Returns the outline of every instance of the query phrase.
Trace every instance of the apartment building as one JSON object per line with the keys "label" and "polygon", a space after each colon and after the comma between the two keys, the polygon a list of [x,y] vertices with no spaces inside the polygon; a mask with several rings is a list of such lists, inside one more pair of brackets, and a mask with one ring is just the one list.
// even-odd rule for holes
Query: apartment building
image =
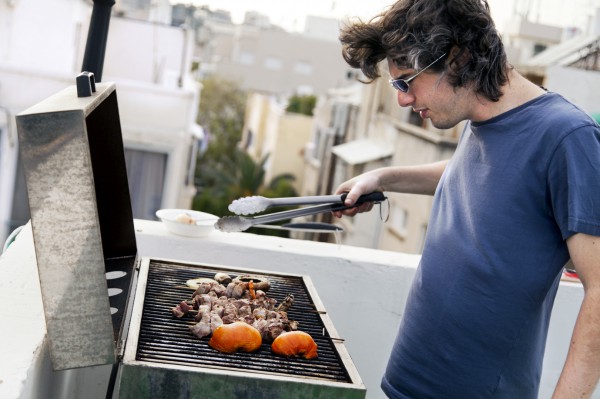
{"label": "apartment building", "polygon": [[296,176],[292,184],[296,192],[300,192],[304,182],[304,159],[303,155],[306,142],[310,140],[313,122],[313,118],[307,115],[289,112],[285,110],[285,103],[278,101],[276,97],[255,92],[250,94],[247,99],[246,111],[241,142],[241,147],[256,160],[268,157],[265,166],[265,182],[269,182],[276,176],[286,174]]}
{"label": "apartment building", "polygon": [[200,8],[195,11],[192,25],[196,26],[197,45],[195,54],[199,67],[199,75],[218,74],[238,82],[243,90],[279,95],[286,97],[295,94],[306,94],[323,95],[329,89],[343,86],[346,82],[349,69],[341,57],[341,46],[332,32],[337,32],[337,19],[313,18],[309,20],[307,33],[292,33],[270,24],[269,20],[255,13],[248,13],[243,24],[233,24],[226,13]]}
{"label": "apartment building", "polygon": [[[128,18],[126,12],[115,8],[110,22],[103,69],[102,82],[116,82],[134,218],[153,220],[155,211],[161,208],[188,208],[195,193],[193,177],[198,141],[202,139],[202,129],[195,123],[199,100],[200,87],[190,74],[193,39],[185,29],[158,22]],[[51,2],[41,2],[34,0],[21,0],[16,2],[0,2],[0,242],[4,241],[14,230],[29,221],[29,213],[26,188],[19,158],[19,145],[13,116],[68,86],[74,85],[76,76],[80,73],[92,9],[92,2],[81,0],[55,0]]]}

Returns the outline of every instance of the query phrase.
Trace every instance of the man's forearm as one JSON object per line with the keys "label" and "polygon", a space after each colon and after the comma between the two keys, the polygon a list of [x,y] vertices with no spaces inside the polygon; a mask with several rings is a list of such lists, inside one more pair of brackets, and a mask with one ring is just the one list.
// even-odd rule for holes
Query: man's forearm
{"label": "man's forearm", "polygon": [[385,173],[380,177],[380,182],[386,191],[417,194],[433,195],[448,161],[442,161],[430,164],[411,166],[383,168],[380,170]]}
{"label": "man's forearm", "polygon": [[600,377],[600,288],[586,292],[576,323],[571,340],[566,362],[552,399],[573,399],[588,398],[592,395]]}

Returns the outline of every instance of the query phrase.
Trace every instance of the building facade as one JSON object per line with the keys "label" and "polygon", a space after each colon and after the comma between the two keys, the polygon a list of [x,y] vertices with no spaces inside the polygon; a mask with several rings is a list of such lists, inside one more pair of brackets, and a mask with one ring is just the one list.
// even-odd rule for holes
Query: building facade
{"label": "building facade", "polygon": [[[113,15],[110,23],[105,55],[102,81],[116,82],[134,217],[144,219],[155,219],[155,210],[162,208],[189,208],[194,194],[193,174],[198,142],[202,137],[202,129],[195,123],[199,100],[200,87],[190,74],[191,56],[193,40],[187,30],[165,24],[120,17]],[[21,0],[17,2],[0,2],[0,165],[0,239],[3,243],[13,230],[30,219],[24,179],[20,166],[17,133],[14,120],[15,115],[51,95],[75,83],[75,77],[80,73],[92,9],[91,2],[64,0],[41,2],[34,0]]]}
{"label": "building facade", "polygon": [[226,13],[200,8],[196,10],[192,24],[196,27],[197,48],[195,53],[199,68],[200,77],[210,74],[218,74],[240,83],[240,87],[245,90],[278,95],[285,97],[295,94],[306,94],[323,95],[328,89],[343,86],[346,82],[349,69],[341,57],[341,45],[332,34],[335,30],[331,26],[337,26],[337,21],[332,19],[310,19],[311,23],[307,25],[310,29],[306,34],[288,32],[270,23],[258,14],[250,13],[246,15],[246,21],[242,24],[237,25],[228,20]]}

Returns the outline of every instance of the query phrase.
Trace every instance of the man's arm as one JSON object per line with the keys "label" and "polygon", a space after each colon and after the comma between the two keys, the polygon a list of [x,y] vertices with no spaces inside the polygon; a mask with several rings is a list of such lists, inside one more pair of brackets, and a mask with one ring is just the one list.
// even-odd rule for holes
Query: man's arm
{"label": "man's arm", "polygon": [[[383,191],[416,194],[433,195],[448,162],[448,160],[433,163],[411,166],[400,166],[384,167],[367,172],[353,178],[341,184],[336,190],[336,194],[348,193],[345,203],[349,206],[354,204],[360,195],[366,194],[375,191]],[[360,206],[344,211],[333,212],[338,217],[345,215],[353,216],[357,213],[369,211],[373,207],[372,203],[365,203]]]}
{"label": "man's arm", "polygon": [[600,376],[600,237],[583,234],[579,233],[569,238],[567,244],[571,258],[584,289],[584,298],[576,322],[571,340],[566,362],[553,395],[553,399],[573,398],[588,398],[592,395]]}

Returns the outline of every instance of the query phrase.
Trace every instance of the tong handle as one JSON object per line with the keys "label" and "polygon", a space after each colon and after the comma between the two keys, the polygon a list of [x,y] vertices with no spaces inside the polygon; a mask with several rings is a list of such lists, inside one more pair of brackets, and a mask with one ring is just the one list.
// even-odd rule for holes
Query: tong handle
{"label": "tong handle", "polygon": [[[342,194],[315,196],[291,197],[268,199],[273,203],[271,204],[280,206],[285,205],[291,206],[296,205],[318,204],[339,203],[344,203],[347,193]],[[374,192],[360,196],[356,204],[359,205],[365,202],[380,202],[386,199],[382,192]]]}
{"label": "tong handle", "polygon": [[361,196],[353,206],[347,206],[343,203],[334,203],[324,204],[301,208],[258,216],[250,218],[245,218],[243,219],[251,223],[251,225],[268,223],[297,217],[314,215],[320,213],[338,211],[352,208],[365,202],[380,202],[386,199],[383,193],[379,192],[374,192]]}
{"label": "tong handle", "polygon": [[[357,206],[366,202],[381,202],[385,200],[386,199],[385,195],[381,192],[380,191],[376,191],[371,193],[362,195],[358,198],[356,202],[352,207]],[[341,201],[342,203],[346,200],[347,193],[345,193],[341,195]]]}

